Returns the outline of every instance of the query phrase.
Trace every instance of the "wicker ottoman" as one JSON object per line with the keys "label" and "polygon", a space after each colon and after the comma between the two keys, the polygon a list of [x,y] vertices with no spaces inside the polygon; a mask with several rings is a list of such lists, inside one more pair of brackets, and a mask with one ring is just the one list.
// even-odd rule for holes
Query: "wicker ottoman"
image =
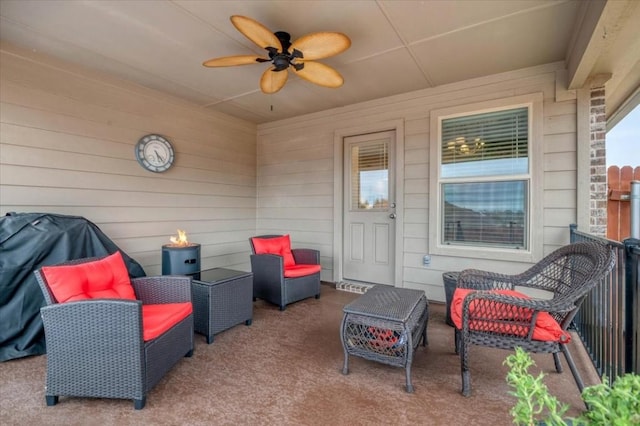
{"label": "wicker ottoman", "polygon": [[348,374],[349,354],[390,365],[404,367],[406,378],[406,392],[413,392],[410,374],[414,351],[422,338],[424,346],[427,342],[428,301],[423,291],[377,285],[343,308],[344,314],[341,326],[341,338],[345,356],[343,370],[343,374]]}
{"label": "wicker ottoman", "polygon": [[194,331],[205,335],[208,344],[212,343],[216,334],[242,322],[249,326],[252,322],[253,310],[253,273],[221,268],[216,268],[201,271],[199,279],[192,279],[192,296],[194,315]]}

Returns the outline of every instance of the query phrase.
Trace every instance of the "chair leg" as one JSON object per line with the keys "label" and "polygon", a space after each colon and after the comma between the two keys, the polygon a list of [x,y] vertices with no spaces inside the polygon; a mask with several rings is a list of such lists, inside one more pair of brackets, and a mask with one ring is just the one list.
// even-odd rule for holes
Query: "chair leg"
{"label": "chair leg", "polygon": [[560,354],[556,352],[554,353],[553,354],[554,362],[557,373],[562,373],[563,371],[563,369],[559,355]]}
{"label": "chair leg", "polygon": [[48,396],[45,396],[47,406],[53,406],[57,404],[59,399],[60,398],[56,395],[52,395],[54,396],[46,395]]}
{"label": "chair leg", "polygon": [[469,397],[471,393],[471,385],[470,372],[467,368],[466,370],[462,369],[461,375],[462,379],[462,395],[466,397]]}
{"label": "chair leg", "polygon": [[455,329],[454,330],[454,337],[455,353],[458,354],[459,354],[460,350],[459,351],[460,339],[460,332],[457,328]]}
{"label": "chair leg", "polygon": [[143,409],[146,403],[146,397],[141,398],[143,399],[134,399],[134,407],[136,410],[140,410]]}
{"label": "chair leg", "polygon": [[[571,355],[568,348],[565,344],[561,344],[560,347],[565,356],[570,369],[573,375],[581,395],[584,389],[584,384],[578,371],[575,365]],[[587,410],[591,409],[585,401],[585,406]]]}
{"label": "chair leg", "polygon": [[560,347],[566,359],[570,369],[573,375],[581,395],[584,389],[584,384],[578,371],[575,365],[571,355],[568,348],[565,344],[561,344]]}
{"label": "chair leg", "polygon": [[471,384],[470,371],[468,365],[468,346],[463,340],[460,335],[458,337],[459,341],[456,347],[459,348],[459,352],[461,364],[462,393],[462,395],[466,397],[470,396],[471,392]]}

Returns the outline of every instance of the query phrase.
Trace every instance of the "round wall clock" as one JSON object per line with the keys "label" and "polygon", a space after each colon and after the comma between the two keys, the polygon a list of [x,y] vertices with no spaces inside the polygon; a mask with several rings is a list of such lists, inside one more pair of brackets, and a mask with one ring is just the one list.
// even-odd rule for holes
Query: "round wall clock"
{"label": "round wall clock", "polygon": [[142,167],[150,171],[157,173],[163,172],[169,169],[173,164],[175,157],[173,148],[170,142],[163,136],[155,134],[150,134],[141,138],[136,145],[135,150],[136,159]]}

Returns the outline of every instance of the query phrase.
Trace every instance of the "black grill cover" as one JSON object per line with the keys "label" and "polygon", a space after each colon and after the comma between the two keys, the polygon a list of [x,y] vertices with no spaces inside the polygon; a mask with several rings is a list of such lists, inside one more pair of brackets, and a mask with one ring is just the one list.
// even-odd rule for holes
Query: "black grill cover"
{"label": "black grill cover", "polygon": [[[0,361],[45,353],[45,343],[42,323],[39,313],[40,307],[44,305],[44,297],[32,272],[42,266],[55,264],[74,259],[112,254],[119,249],[96,225],[82,217],[42,213],[9,213],[0,220]],[[131,277],[146,276],[142,266],[120,250]]]}

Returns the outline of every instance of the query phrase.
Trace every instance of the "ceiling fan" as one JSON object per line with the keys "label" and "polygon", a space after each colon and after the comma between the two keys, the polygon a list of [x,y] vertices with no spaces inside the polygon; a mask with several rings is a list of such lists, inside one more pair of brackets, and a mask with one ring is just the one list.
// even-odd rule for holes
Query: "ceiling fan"
{"label": "ceiling fan", "polygon": [[292,42],[289,33],[281,31],[273,33],[262,24],[250,18],[238,15],[234,15],[230,18],[233,25],[245,36],[254,43],[267,51],[268,57],[263,57],[251,55],[237,55],[211,59],[202,63],[206,67],[221,67],[268,62],[272,64],[262,75],[259,85],[263,93],[270,94],[279,91],[286,83],[289,70],[300,77],[310,82],[324,87],[335,88],[339,87],[344,83],[344,79],[335,69],[316,60],[330,57],[339,54],[350,47],[351,41],[346,35],[336,32],[318,32],[308,34]]}

